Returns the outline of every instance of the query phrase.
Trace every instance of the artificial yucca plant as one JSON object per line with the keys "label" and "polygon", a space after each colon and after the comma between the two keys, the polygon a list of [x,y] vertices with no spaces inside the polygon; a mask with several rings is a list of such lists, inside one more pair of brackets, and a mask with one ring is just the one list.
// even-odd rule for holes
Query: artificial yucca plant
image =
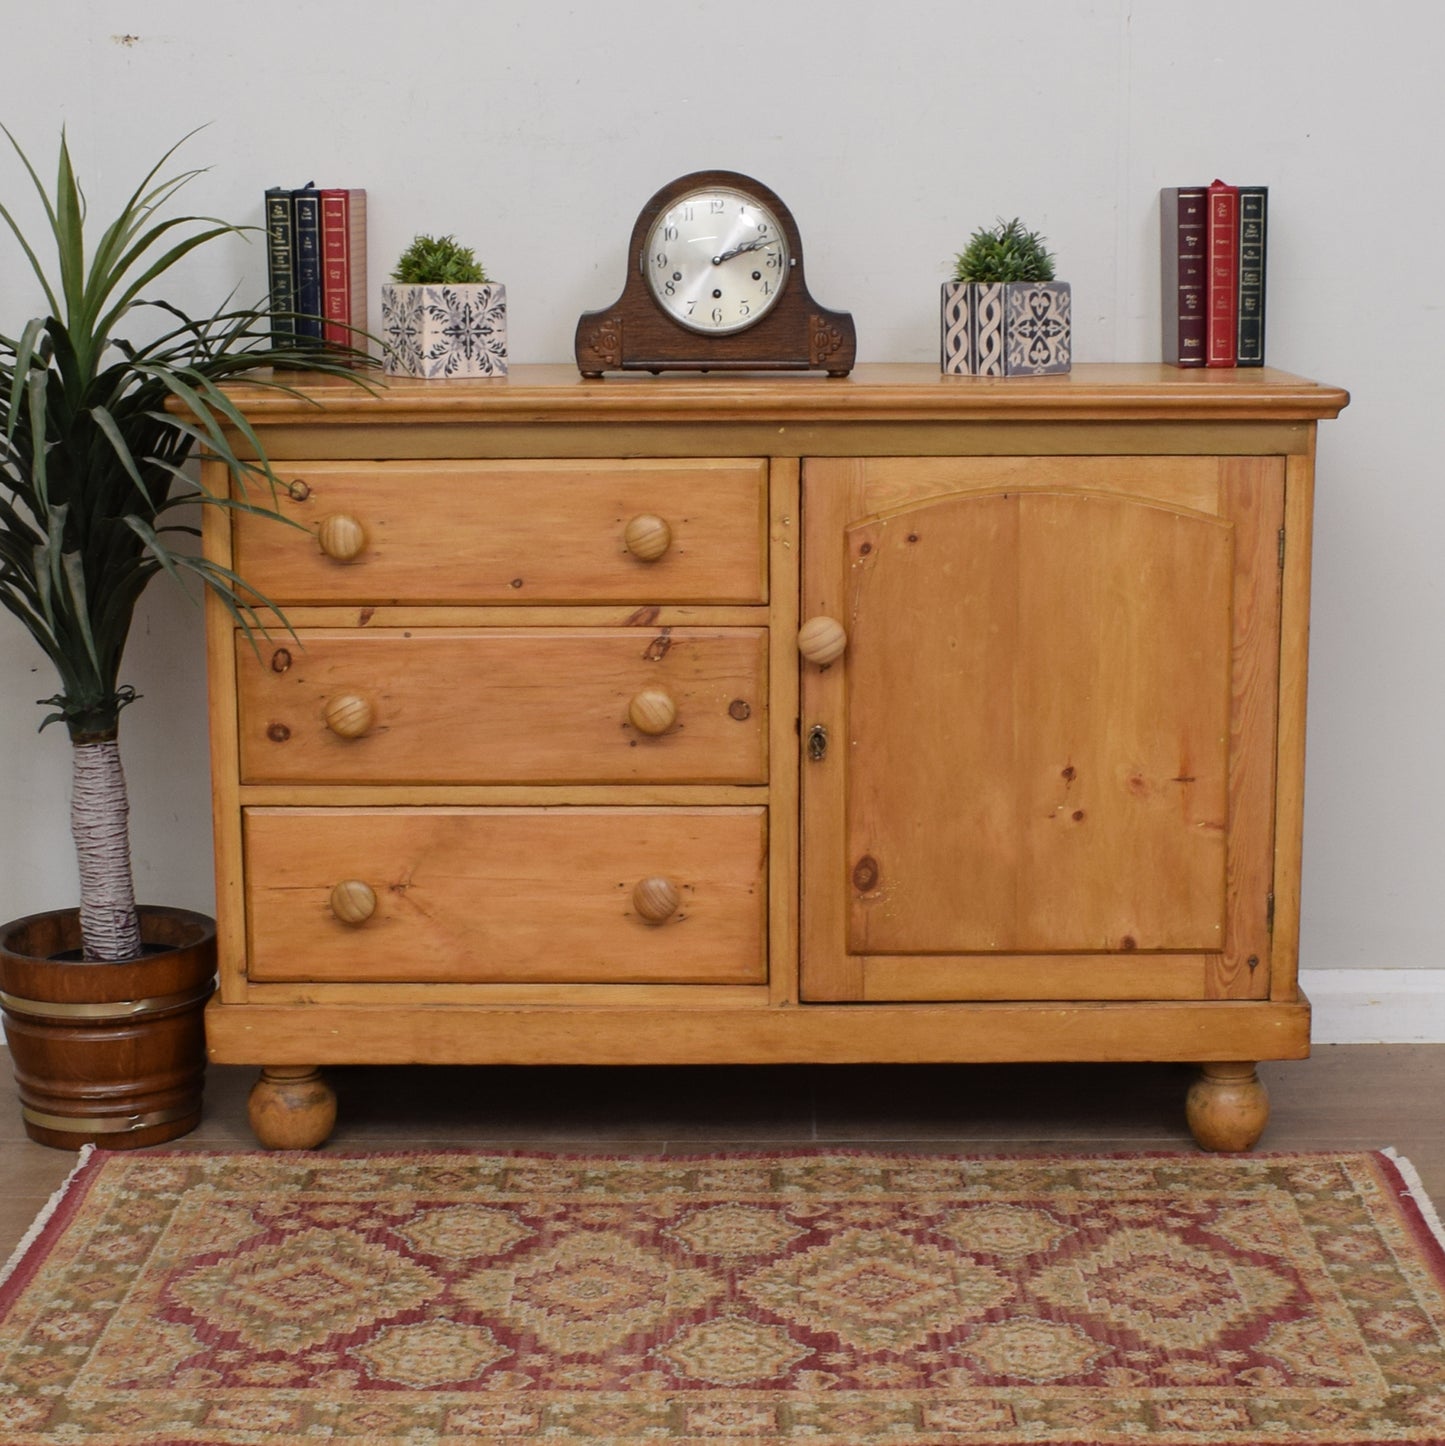
{"label": "artificial yucca plant", "polygon": [[[290,389],[277,376],[251,377],[254,368],[354,376],[360,353],[330,353],[275,333],[266,307],[222,308],[200,320],[145,294],[197,248],[246,229],[209,217],[159,215],[198,170],[161,175],[184,139],[165,153],[103,230],[90,225],[63,131],[54,192],[50,193],[9,129],[2,127],[43,204],[49,236],[33,245],[3,202],[0,213],[42,287],[48,314],[0,337],[0,602],[25,626],[56,669],[61,685],[41,726],[62,721],[73,745],[72,829],[80,868],[80,913],[86,958],[124,960],[141,953],[128,836],[128,804],[117,739],[120,712],[137,697],[119,673],[136,602],[157,575],[195,579],[221,597],[240,625],[251,631],[262,601],[236,575],[174,543],[199,531],[176,513],[198,499],[218,505],[250,506],[199,492],[182,465],[200,443],[234,475],[274,479],[253,430],[218,385],[245,372],[249,381]],[[232,437],[241,437],[259,460],[243,460]],[[40,258],[41,247],[54,249],[53,271]]]}
{"label": "artificial yucca plant", "polygon": [[450,235],[437,238],[427,235],[417,235],[400,257],[391,277],[393,281],[404,284],[432,285],[485,284],[488,279],[482,266],[475,258],[474,250],[459,243]]}
{"label": "artificial yucca plant", "polygon": [[1026,231],[1019,218],[1007,222],[999,221],[995,227],[976,230],[967,247],[956,257],[953,281],[989,284],[1016,282],[1041,282],[1054,280],[1054,257],[1045,247],[1044,240],[1038,233]]}

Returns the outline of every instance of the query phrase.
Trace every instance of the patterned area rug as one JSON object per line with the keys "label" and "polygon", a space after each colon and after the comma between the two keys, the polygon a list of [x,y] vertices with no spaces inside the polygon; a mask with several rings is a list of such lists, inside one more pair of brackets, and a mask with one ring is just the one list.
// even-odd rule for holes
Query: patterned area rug
{"label": "patterned area rug", "polygon": [[1377,1154],[989,1158],[844,1152],[613,1158],[455,1152],[346,1156],[169,1152],[91,1156],[11,1263],[0,1291],[0,1440],[8,1446],[296,1446],[319,1442],[476,1446],[480,1443],[716,1443],[742,1440],[864,1446],[1162,1443],[1445,1443],[1445,1260],[1432,1213],[1403,1162]]}

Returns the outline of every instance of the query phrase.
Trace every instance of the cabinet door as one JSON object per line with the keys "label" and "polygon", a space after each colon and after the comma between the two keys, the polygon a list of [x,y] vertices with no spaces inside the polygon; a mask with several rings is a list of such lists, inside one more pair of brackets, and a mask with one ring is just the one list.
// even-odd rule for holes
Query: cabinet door
{"label": "cabinet door", "polygon": [[1186,999],[1268,996],[1283,461],[1270,458],[819,459],[805,464],[803,616],[832,615],[847,628],[847,651],[829,667],[803,664],[803,995],[811,999]]}

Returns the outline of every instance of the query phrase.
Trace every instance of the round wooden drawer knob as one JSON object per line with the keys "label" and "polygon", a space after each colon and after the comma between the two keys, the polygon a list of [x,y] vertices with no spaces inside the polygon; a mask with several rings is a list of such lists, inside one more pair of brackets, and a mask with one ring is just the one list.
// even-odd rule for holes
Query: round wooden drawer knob
{"label": "round wooden drawer knob", "polygon": [[820,666],[826,666],[841,657],[847,646],[847,634],[842,624],[831,617],[820,615],[809,619],[803,624],[798,633],[798,647],[804,658]]}
{"label": "round wooden drawer knob", "polygon": [[330,892],[329,901],[331,912],[342,923],[353,926],[358,926],[368,921],[375,911],[377,902],[375,892],[362,880],[348,879],[337,883]]}
{"label": "round wooden drawer knob", "polygon": [[327,557],[340,562],[348,562],[359,556],[367,547],[367,536],[362,524],[355,518],[347,514],[338,513],[327,516],[319,523],[317,531],[318,541],[322,551]]}
{"label": "round wooden drawer knob", "polygon": [[371,731],[375,722],[374,709],[369,700],[361,695],[353,693],[343,693],[327,700],[324,711],[324,719],[327,727],[340,738],[349,739],[361,738]]}
{"label": "round wooden drawer knob", "polygon": [[677,713],[676,703],[664,689],[650,686],[636,694],[629,703],[628,716],[630,723],[641,733],[652,736],[658,736],[667,732],[676,723]]}
{"label": "round wooden drawer knob", "polygon": [[658,924],[666,921],[676,913],[680,903],[680,896],[677,888],[667,877],[653,876],[641,880],[635,885],[632,897],[634,909],[640,918],[651,924]]}
{"label": "round wooden drawer knob", "polygon": [[665,555],[671,546],[672,534],[669,524],[662,517],[652,514],[640,514],[630,519],[624,531],[624,542],[629,553],[642,562],[655,562]]}

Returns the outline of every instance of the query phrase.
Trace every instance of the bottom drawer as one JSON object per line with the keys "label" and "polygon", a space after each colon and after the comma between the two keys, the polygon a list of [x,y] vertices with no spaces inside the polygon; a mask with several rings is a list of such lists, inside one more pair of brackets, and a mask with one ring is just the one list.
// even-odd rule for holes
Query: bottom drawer
{"label": "bottom drawer", "polygon": [[766,981],[766,810],[759,808],[252,808],[244,816],[249,979],[259,981],[560,982],[758,983]]}

